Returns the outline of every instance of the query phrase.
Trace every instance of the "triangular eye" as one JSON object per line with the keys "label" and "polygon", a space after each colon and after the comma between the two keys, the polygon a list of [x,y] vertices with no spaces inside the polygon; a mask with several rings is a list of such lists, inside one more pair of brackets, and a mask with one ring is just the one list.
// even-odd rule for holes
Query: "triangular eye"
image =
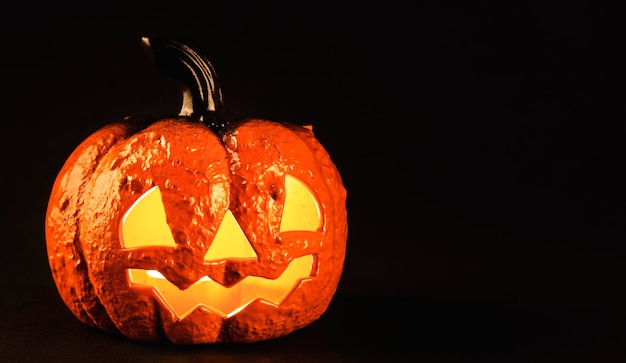
{"label": "triangular eye", "polygon": [[175,247],[176,244],[166,220],[166,212],[161,197],[160,191],[158,186],[154,186],[139,197],[126,213],[122,219],[120,235],[121,243],[124,248],[142,247],[149,246],[162,246]]}
{"label": "triangular eye", "polygon": [[285,175],[285,185],[286,193],[280,228],[280,232],[293,231],[317,231],[322,223],[321,214],[318,201],[309,187],[300,180],[290,175]]}

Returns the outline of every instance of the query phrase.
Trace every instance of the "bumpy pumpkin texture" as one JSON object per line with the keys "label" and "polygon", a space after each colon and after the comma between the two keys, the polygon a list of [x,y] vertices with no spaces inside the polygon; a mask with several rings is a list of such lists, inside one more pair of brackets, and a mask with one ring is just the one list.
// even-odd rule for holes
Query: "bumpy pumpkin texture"
{"label": "bumpy pumpkin texture", "polygon": [[[132,339],[150,341],[166,339],[179,344],[226,342],[251,342],[279,337],[306,326],[320,317],[328,307],[339,283],[345,257],[347,233],[346,192],[336,167],[311,130],[300,126],[257,119],[247,119],[233,124],[218,134],[201,123],[180,117],[151,120],[132,118],[103,127],[81,143],[64,164],[53,186],[46,217],[46,239],[50,267],[60,295],[73,314],[84,323],[111,332],[118,332]],[[213,308],[211,295],[196,297],[192,307],[183,312],[174,310],[161,290],[146,283],[137,283],[130,279],[130,270],[157,270],[182,296],[207,277],[227,292],[253,278],[278,279],[294,260],[310,255],[310,272],[296,281],[279,301],[270,301],[260,294],[232,312]],[[140,199],[156,186],[158,190],[173,245],[155,245],[147,240],[144,246],[129,245],[124,234],[125,217]],[[296,179],[311,191],[319,205],[320,225],[314,230],[283,230],[281,226],[287,193],[286,178]],[[206,259],[220,227],[232,215],[257,258]]]}

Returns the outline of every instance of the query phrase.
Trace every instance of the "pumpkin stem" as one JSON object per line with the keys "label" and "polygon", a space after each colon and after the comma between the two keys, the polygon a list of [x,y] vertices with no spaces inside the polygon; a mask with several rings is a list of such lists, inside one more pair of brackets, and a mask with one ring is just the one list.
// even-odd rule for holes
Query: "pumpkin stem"
{"label": "pumpkin stem", "polygon": [[186,45],[176,41],[156,39],[143,37],[142,41],[151,59],[163,72],[169,75],[179,82],[183,93],[183,101],[179,116],[195,118],[217,132],[229,124],[231,118],[224,104],[218,77],[213,66],[209,60]]}

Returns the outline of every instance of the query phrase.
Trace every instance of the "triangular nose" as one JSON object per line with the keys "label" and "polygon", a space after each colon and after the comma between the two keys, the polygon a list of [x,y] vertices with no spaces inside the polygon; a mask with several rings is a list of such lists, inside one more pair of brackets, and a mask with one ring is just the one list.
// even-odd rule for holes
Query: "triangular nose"
{"label": "triangular nose", "polygon": [[210,261],[222,261],[228,259],[247,259],[252,258],[256,259],[257,255],[229,209],[225,215],[212,243],[205,256],[205,260]]}

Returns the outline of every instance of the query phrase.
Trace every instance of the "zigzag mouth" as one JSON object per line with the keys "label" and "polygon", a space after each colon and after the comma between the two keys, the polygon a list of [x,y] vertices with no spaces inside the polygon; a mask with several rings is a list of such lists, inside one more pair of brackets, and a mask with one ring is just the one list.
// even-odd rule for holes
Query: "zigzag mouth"
{"label": "zigzag mouth", "polygon": [[311,277],[314,270],[314,256],[310,254],[293,259],[281,276],[275,279],[269,279],[257,276],[247,276],[233,286],[226,287],[206,276],[197,281],[185,290],[181,290],[165,278],[156,270],[135,269],[133,268],[127,269],[127,277],[130,285],[144,286],[152,288],[157,296],[178,318],[182,319],[198,307],[204,307],[226,318],[230,317],[242,310],[249,304],[258,299],[277,306],[303,281]]}

